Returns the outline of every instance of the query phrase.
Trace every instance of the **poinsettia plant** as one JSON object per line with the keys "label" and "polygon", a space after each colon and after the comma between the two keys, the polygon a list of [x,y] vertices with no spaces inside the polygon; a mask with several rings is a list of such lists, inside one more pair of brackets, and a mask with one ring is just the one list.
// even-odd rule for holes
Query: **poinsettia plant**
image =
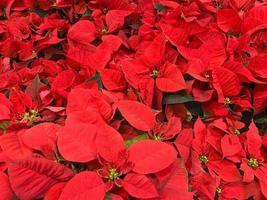
{"label": "poinsettia plant", "polygon": [[61,0],[0,0],[0,200],[73,200],[130,200],[139,199],[162,200],[248,200],[267,200],[267,12],[267,3],[263,0]]}

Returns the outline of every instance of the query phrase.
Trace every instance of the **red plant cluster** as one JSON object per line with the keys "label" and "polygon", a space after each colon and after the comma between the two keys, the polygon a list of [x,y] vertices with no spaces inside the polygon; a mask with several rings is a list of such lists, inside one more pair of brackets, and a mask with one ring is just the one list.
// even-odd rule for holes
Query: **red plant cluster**
{"label": "red plant cluster", "polygon": [[18,199],[23,200],[43,199],[48,200],[124,200],[139,199],[162,200],[214,200],[263,200],[267,198],[267,4],[260,0],[0,0],[0,23],[0,200]]}

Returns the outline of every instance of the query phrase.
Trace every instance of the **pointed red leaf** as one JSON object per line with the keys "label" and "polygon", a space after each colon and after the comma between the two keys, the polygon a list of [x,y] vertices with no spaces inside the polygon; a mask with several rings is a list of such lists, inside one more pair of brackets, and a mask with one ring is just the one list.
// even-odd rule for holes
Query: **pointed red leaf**
{"label": "pointed red leaf", "polygon": [[7,156],[11,159],[19,159],[24,158],[30,155],[31,155],[31,150],[24,145],[22,141],[21,136],[24,131],[22,131],[15,133],[16,132],[12,132],[2,135],[0,138],[0,145],[2,149],[6,156]]}
{"label": "pointed red leaf", "polygon": [[183,129],[178,135],[175,141],[175,144],[181,156],[185,161],[189,158],[190,150],[192,143],[193,135],[193,131],[190,129]]}
{"label": "pointed red leaf", "polygon": [[229,61],[225,63],[224,64],[223,66],[229,70],[237,74],[237,75],[241,82],[246,82],[250,83],[251,82],[260,83],[260,81],[258,81],[246,67],[242,66],[242,64],[238,62],[230,61]]}
{"label": "pointed red leaf", "polygon": [[259,54],[259,55],[252,57],[249,62],[248,68],[254,75],[254,76],[263,78],[267,78],[267,63],[265,63],[266,58],[267,60],[267,55],[265,54]]}
{"label": "pointed red leaf", "polygon": [[125,149],[124,145],[124,141],[121,135],[116,130],[109,126],[105,125],[101,126],[103,127],[99,127],[99,130],[96,139],[96,145],[98,154],[102,157],[107,161],[112,162],[116,162],[118,157],[119,152],[120,152]]}
{"label": "pointed red leaf", "polygon": [[255,0],[230,0],[229,2],[231,6],[239,10],[246,10],[255,3]]}
{"label": "pointed red leaf", "polygon": [[10,118],[10,112],[9,108],[2,104],[0,104],[0,121],[5,120],[9,120]]}
{"label": "pointed red leaf", "polygon": [[105,185],[101,178],[94,172],[86,171],[78,174],[66,184],[59,199],[60,200],[74,200],[72,199],[79,200],[84,200],[88,199],[99,200],[103,200],[106,192],[105,191]]}
{"label": "pointed red leaf", "polygon": [[117,30],[117,29],[122,27],[124,23],[124,18],[130,14],[130,12],[125,10],[110,10],[106,15],[106,21],[108,28],[108,32],[110,33]]}
{"label": "pointed red leaf", "polygon": [[59,199],[60,196],[62,191],[66,184],[65,182],[62,182],[58,183],[52,186],[49,190],[45,195],[44,200],[52,200]]}
{"label": "pointed red leaf", "polygon": [[13,161],[8,163],[8,170],[10,182],[12,188],[18,197],[22,200],[37,199],[43,197],[46,192],[55,184],[61,182],[67,181],[73,176],[73,172],[68,168],[62,165],[60,165],[52,161],[43,158],[35,157],[29,157],[29,158]]}
{"label": "pointed red leaf", "polygon": [[249,129],[246,134],[247,138],[247,150],[252,158],[253,156],[257,157],[261,155],[261,151],[260,151],[262,144],[262,140],[258,130],[254,122],[252,122],[249,127]]}
{"label": "pointed red leaf", "polygon": [[103,69],[99,71],[101,72],[100,73],[101,79],[103,83],[103,84],[107,90],[121,90],[125,89],[126,85],[126,81],[125,80],[122,72],[118,70],[110,69]]}
{"label": "pointed red leaf", "polygon": [[12,190],[10,186],[9,180],[7,175],[2,172],[0,172],[0,199],[3,200],[11,200],[13,196],[13,194]]}
{"label": "pointed red leaf", "polygon": [[255,114],[258,114],[264,111],[266,107],[267,103],[267,85],[258,85],[254,88],[253,93],[253,107]]}
{"label": "pointed red leaf", "polygon": [[71,125],[77,123],[93,124],[97,126],[101,126],[106,123],[98,112],[94,111],[91,111],[84,110],[80,111],[76,111],[69,114],[68,114],[67,118],[65,122],[66,125]]}
{"label": "pointed red leaf", "polygon": [[267,199],[267,183],[262,181],[258,181],[260,182],[260,185],[261,191],[265,198]]}
{"label": "pointed red leaf", "polygon": [[265,29],[267,26],[267,10],[266,6],[255,6],[247,12],[245,13],[243,23],[244,32],[248,34],[252,34],[257,31],[263,29]]}
{"label": "pointed red leaf", "polygon": [[223,154],[224,157],[231,156],[235,155],[236,154],[241,151],[242,147],[242,145],[238,137],[239,136],[237,136],[230,134],[225,134],[221,140],[221,146]]}
{"label": "pointed red leaf", "polygon": [[132,173],[129,173],[124,179],[122,183],[122,185],[127,192],[132,196],[138,198],[154,198],[158,196],[158,193],[155,186],[151,180],[144,175]]}
{"label": "pointed red leaf", "polygon": [[179,159],[173,163],[172,165],[156,174],[158,181],[159,179],[160,185],[160,193],[164,200],[165,199],[186,200],[191,200],[194,193],[188,192],[188,174],[183,161]]}
{"label": "pointed red leaf", "polygon": [[122,100],[117,103],[117,106],[122,115],[134,128],[144,131],[152,130],[155,124],[155,117],[153,113],[149,107],[141,103],[135,101],[127,100]]}
{"label": "pointed red leaf", "polygon": [[133,162],[134,166],[133,171],[137,173],[144,174],[154,173],[159,171],[169,166],[170,164],[174,162],[177,156],[177,153],[175,149],[170,145],[163,142],[161,142],[153,140],[143,140],[133,144],[129,149],[129,161]]}
{"label": "pointed red leaf", "polygon": [[25,93],[30,96],[33,100],[38,100],[38,94],[39,90],[42,86],[46,86],[40,81],[38,74],[30,83],[25,90]]}
{"label": "pointed red leaf", "polygon": [[165,38],[161,35],[158,35],[158,36],[154,38],[152,42],[143,50],[142,55],[141,57],[145,64],[145,65],[150,66],[155,66],[160,65],[161,62],[164,57],[164,55],[166,44]]}
{"label": "pointed red leaf", "polygon": [[187,43],[188,35],[185,29],[179,27],[175,27],[167,24],[160,24],[160,27],[163,32],[164,36],[170,41],[170,43],[177,47],[180,45],[185,45],[186,41]]}
{"label": "pointed red leaf", "polygon": [[95,39],[96,30],[95,26],[91,21],[87,20],[81,20],[76,23],[77,24],[72,25],[68,32],[68,36],[67,36],[70,43],[75,45],[76,44],[87,45]]}
{"label": "pointed red leaf", "polygon": [[91,111],[95,111],[100,113],[104,119],[108,120],[111,118],[112,114],[112,109],[110,105],[104,98],[104,96],[100,91],[96,90],[92,90],[80,88],[76,88],[71,91],[68,97],[68,103],[66,112],[68,114],[75,111],[84,111],[86,110]]}
{"label": "pointed red leaf", "polygon": [[96,149],[95,142],[97,131],[97,129],[95,125],[89,124],[75,123],[77,124],[72,124],[64,127],[59,130],[58,139],[57,143],[59,151],[64,158],[69,161],[78,162],[87,162],[95,159],[96,157]]}
{"label": "pointed red leaf", "polygon": [[186,85],[183,77],[182,74],[176,65],[172,64],[168,64],[165,69],[163,77],[160,77],[156,79],[156,85],[158,89],[164,92],[173,92],[181,90],[186,88]]}
{"label": "pointed red leaf", "polygon": [[236,11],[235,11],[231,9],[219,9],[217,13],[217,23],[220,29],[224,31],[225,32],[231,31],[235,32],[239,32],[241,28],[241,23],[242,23],[241,19]]}
{"label": "pointed red leaf", "polygon": [[217,167],[215,170],[219,177],[223,180],[227,182],[237,182],[242,180],[242,177],[239,171],[239,170],[235,164],[226,160],[222,160],[221,162],[218,162]]}
{"label": "pointed red leaf", "polygon": [[213,86],[216,90],[218,95],[218,98],[220,102],[224,102],[224,98],[238,95],[240,91],[240,82],[237,75],[231,71],[225,68],[221,67],[215,67],[213,70],[213,75],[212,73],[213,81]]}
{"label": "pointed red leaf", "polygon": [[51,123],[45,122],[47,123],[42,123],[35,126],[31,128],[26,130],[22,136],[22,140],[24,144],[33,149],[41,151],[45,148],[49,148],[51,150],[55,147],[57,138],[57,133],[60,128],[59,124]]}

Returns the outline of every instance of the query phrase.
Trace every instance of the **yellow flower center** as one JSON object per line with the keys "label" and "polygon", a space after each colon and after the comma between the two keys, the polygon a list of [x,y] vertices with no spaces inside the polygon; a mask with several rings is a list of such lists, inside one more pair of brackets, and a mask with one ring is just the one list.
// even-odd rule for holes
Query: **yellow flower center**
{"label": "yellow flower center", "polygon": [[220,195],[222,193],[222,189],[218,187],[216,189],[217,194]]}
{"label": "yellow flower center", "polygon": [[23,119],[31,122],[34,122],[38,116],[38,111],[33,109],[34,110],[30,110],[30,112],[26,112],[23,117]]}
{"label": "yellow flower center", "polygon": [[232,104],[231,99],[228,97],[226,97],[224,101],[225,105],[227,105]]}
{"label": "yellow flower center", "polygon": [[112,168],[108,170],[110,171],[109,172],[108,179],[110,180],[114,180],[118,179],[120,175],[118,171],[116,170],[118,169]]}
{"label": "yellow flower center", "polygon": [[107,33],[107,27],[103,27],[101,32],[102,32],[103,35]]}
{"label": "yellow flower center", "polygon": [[209,160],[208,160],[207,156],[203,155],[199,157],[199,159],[202,163],[207,164]]}
{"label": "yellow flower center", "polygon": [[206,79],[210,79],[210,75],[207,73],[205,73],[204,76]]}
{"label": "yellow flower center", "polygon": [[257,168],[259,165],[258,161],[256,161],[258,160],[254,158],[250,158],[248,161],[247,165],[248,163],[248,167],[249,166],[252,168]]}
{"label": "yellow flower center", "polygon": [[153,138],[154,140],[161,141],[162,140],[162,136],[160,135],[154,135]]}
{"label": "yellow flower center", "polygon": [[234,135],[238,135],[237,136],[241,134],[239,130],[237,129],[234,130]]}
{"label": "yellow flower center", "polygon": [[159,73],[155,68],[151,73],[150,76],[155,79],[156,78],[158,77]]}

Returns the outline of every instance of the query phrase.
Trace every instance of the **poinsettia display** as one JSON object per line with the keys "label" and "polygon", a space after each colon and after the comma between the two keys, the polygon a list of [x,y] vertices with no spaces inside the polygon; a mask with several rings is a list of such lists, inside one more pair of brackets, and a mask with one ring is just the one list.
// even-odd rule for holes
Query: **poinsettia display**
{"label": "poinsettia display", "polygon": [[139,199],[162,200],[267,200],[267,4],[265,0],[0,0],[0,200],[132,200]]}

